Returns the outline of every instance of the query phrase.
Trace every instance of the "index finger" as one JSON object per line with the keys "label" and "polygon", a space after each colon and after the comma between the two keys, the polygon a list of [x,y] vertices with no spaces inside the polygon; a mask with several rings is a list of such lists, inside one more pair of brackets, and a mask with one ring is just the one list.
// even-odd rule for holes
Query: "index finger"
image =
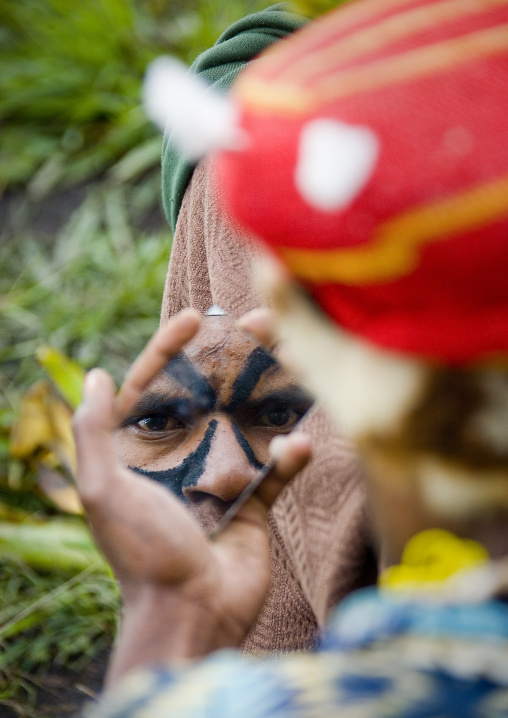
{"label": "index finger", "polygon": [[183,310],[173,317],[155,333],[144,349],[134,362],[127,373],[121,388],[115,400],[115,414],[117,421],[121,421],[126,415],[138,402],[150,383],[171,359],[180,352],[183,347],[196,333],[200,325],[201,318],[199,313],[194,309],[188,308]]}
{"label": "index finger", "polygon": [[237,326],[252,334],[263,346],[272,351],[276,343],[276,330],[274,318],[272,310],[266,307],[258,307],[241,316],[237,321]]}

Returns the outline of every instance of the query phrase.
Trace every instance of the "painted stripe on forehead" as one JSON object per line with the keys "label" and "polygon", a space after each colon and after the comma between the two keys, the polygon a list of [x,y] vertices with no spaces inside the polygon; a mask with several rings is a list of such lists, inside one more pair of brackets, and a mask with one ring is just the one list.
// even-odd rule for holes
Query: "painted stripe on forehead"
{"label": "painted stripe on forehead", "polygon": [[252,448],[248,442],[235,422],[231,421],[232,426],[233,430],[238,442],[245,454],[251,466],[255,467],[258,470],[263,468],[264,464],[259,461],[256,457]]}
{"label": "painted stripe on forehead", "polygon": [[195,366],[184,353],[180,353],[169,361],[164,370],[167,375],[175,379],[185,388],[191,392],[197,409],[207,410],[211,410],[215,408],[216,398],[214,391],[207,379]]}
{"label": "painted stripe on forehead", "polygon": [[240,373],[235,380],[233,386],[231,399],[226,409],[229,411],[233,411],[249,398],[262,375],[265,371],[277,363],[275,358],[263,348],[258,345],[251,353],[245,362],[243,367]]}
{"label": "painted stripe on forehead", "polygon": [[214,419],[209,424],[202,440],[196,449],[191,453],[176,467],[160,471],[148,471],[140,468],[132,467],[128,467],[132,470],[142,475],[152,479],[164,485],[180,498],[182,501],[186,501],[183,491],[186,487],[196,486],[204,471],[210,450],[213,437],[217,427],[218,421]]}

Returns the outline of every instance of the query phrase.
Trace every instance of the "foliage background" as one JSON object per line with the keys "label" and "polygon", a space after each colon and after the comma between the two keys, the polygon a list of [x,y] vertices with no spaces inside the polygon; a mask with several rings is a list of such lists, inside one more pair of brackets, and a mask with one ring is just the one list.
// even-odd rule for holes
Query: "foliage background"
{"label": "foliage background", "polygon": [[[10,443],[13,425],[24,439],[37,433],[21,411],[28,393],[49,379],[36,357],[41,346],[50,345],[86,369],[99,364],[110,371],[117,382],[156,327],[171,243],[170,232],[161,214],[159,165],[161,144],[159,132],[147,122],[140,105],[140,88],[146,64],[160,53],[171,53],[189,63],[237,18],[272,4],[256,0],[82,0],[78,4],[60,0],[0,0],[0,393],[0,714],[25,716],[61,715],[62,707],[42,707],[36,693],[46,676],[60,667],[78,671],[111,643],[119,604],[115,583],[97,554],[80,516],[67,516],[51,482],[65,473],[51,425],[47,438],[24,451],[14,451]],[[50,400],[60,410],[64,403],[54,388],[48,389]]]}

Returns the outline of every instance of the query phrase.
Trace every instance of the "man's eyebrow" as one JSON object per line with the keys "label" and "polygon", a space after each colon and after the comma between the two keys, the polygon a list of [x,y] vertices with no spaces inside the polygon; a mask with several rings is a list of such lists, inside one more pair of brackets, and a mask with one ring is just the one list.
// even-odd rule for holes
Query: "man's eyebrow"
{"label": "man's eyebrow", "polygon": [[262,347],[258,346],[251,353],[245,362],[241,371],[234,381],[231,399],[227,408],[230,411],[234,411],[239,405],[244,403],[249,398],[263,373],[274,365],[277,365],[277,360]]}
{"label": "man's eyebrow", "polygon": [[174,379],[183,387],[189,390],[193,396],[195,402],[204,408],[212,409],[215,405],[216,398],[212,387],[205,376],[201,373],[184,353],[181,352],[168,362],[164,369],[164,373],[168,376]]}
{"label": "man's eyebrow", "polygon": [[277,404],[288,404],[298,408],[303,408],[306,410],[314,403],[315,399],[303,388],[295,385],[294,387],[290,387],[283,389],[270,391],[255,399],[250,398],[242,403],[241,407],[235,407],[253,411],[257,411],[261,410],[265,407]]}

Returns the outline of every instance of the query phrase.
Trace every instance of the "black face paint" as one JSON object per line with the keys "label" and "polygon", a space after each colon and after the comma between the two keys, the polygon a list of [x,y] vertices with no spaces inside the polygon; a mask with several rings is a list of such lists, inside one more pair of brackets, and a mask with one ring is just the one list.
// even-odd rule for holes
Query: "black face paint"
{"label": "black face paint", "polygon": [[175,379],[185,388],[190,391],[196,409],[203,411],[210,411],[215,408],[216,400],[215,394],[212,387],[204,375],[199,372],[185,354],[180,353],[167,364],[164,370],[166,374]]}
{"label": "black face paint", "polygon": [[173,468],[160,471],[149,471],[134,467],[129,467],[134,471],[144,476],[146,476],[162,484],[175,493],[182,501],[186,501],[183,491],[185,488],[197,485],[200,478],[204,471],[211,445],[212,440],[219,422],[214,419],[210,423],[201,442],[195,450],[191,453],[177,466]]}
{"label": "black face paint", "polygon": [[233,420],[231,422],[233,430],[238,442],[245,454],[250,464],[258,470],[262,468],[265,465],[258,461],[250,445],[247,440],[243,435],[241,431]]}
{"label": "black face paint", "polygon": [[276,364],[276,359],[261,347],[256,347],[249,356],[246,361],[242,370],[233,383],[232,394],[231,400],[226,408],[228,412],[233,412],[244,402],[249,398],[263,373],[268,369]]}
{"label": "black face paint", "polygon": [[[191,393],[192,399],[177,399],[179,414],[184,418],[190,419],[193,414],[213,411],[216,407],[216,397],[212,387],[206,378],[193,364],[185,354],[180,353],[167,364],[164,371]],[[161,471],[149,471],[133,467],[133,470],[164,485],[176,494],[181,500],[186,501],[182,489],[197,485],[205,469],[206,463],[218,422],[215,418],[210,423],[201,442],[195,451],[188,455],[179,466]],[[256,347],[247,358],[241,371],[233,383],[231,398],[227,405],[218,407],[220,411],[231,414],[247,402],[264,372],[277,364],[276,359],[261,347]],[[232,427],[236,438],[250,465],[259,471],[264,465],[256,457],[254,451],[236,423],[231,419]],[[150,397],[141,406],[153,409],[160,413],[164,406],[158,405],[156,396]],[[286,398],[286,393],[282,393],[280,398]],[[261,401],[260,406],[265,402]]]}

